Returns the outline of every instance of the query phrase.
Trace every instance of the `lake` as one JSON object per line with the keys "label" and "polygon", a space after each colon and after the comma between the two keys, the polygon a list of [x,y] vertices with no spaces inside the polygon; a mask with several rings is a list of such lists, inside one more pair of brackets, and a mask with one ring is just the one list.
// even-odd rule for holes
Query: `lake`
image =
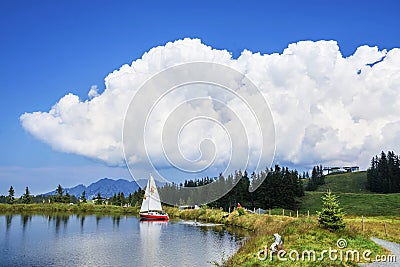
{"label": "lake", "polygon": [[141,222],[137,217],[131,216],[62,215],[17,215],[0,215],[0,266],[214,266],[210,263],[214,261],[221,263],[222,258],[226,258],[238,251],[245,234],[221,226],[207,227],[199,227],[184,221],[156,222]]}

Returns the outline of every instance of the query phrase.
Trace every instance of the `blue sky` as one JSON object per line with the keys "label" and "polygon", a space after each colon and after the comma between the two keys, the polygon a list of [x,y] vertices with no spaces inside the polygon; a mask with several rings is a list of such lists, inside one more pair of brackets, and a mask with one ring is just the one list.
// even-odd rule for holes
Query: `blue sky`
{"label": "blue sky", "polygon": [[344,57],[350,55],[361,45],[378,46],[379,50],[400,47],[400,19],[398,15],[399,6],[398,1],[332,1],[319,5],[320,1],[163,1],[148,4],[131,1],[0,1],[0,15],[1,54],[0,75],[2,83],[0,103],[1,120],[0,127],[0,194],[6,194],[10,185],[14,186],[18,196],[28,185],[34,194],[52,190],[60,183],[64,186],[71,186],[81,183],[87,184],[106,176],[129,178],[124,170],[108,167],[101,162],[78,155],[58,152],[35,138],[22,128],[19,118],[24,112],[47,111],[64,95],[72,93],[83,99],[87,99],[87,93],[92,85],[97,85],[101,92],[104,88],[104,78],[112,71],[141,57],[143,53],[156,46],[187,37],[200,39],[205,44],[217,49],[227,49],[237,58],[244,49],[254,52],[268,53],[281,52],[290,44],[303,40],[336,40]]}

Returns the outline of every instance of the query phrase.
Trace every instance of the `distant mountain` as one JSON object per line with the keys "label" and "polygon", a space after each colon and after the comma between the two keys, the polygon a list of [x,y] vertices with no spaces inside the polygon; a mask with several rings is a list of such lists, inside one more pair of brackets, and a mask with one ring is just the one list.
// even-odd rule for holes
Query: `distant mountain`
{"label": "distant mountain", "polygon": [[[74,196],[78,198],[81,197],[83,191],[86,191],[86,199],[93,199],[100,192],[101,196],[108,198],[113,197],[114,193],[123,192],[126,197],[131,193],[136,192],[139,188],[138,184],[134,181],[130,181],[123,179],[114,180],[107,178],[102,179],[87,186],[81,184],[71,188],[64,188],[64,192],[68,192],[69,194]],[[56,190],[43,194],[46,195],[52,195],[56,194]]]}

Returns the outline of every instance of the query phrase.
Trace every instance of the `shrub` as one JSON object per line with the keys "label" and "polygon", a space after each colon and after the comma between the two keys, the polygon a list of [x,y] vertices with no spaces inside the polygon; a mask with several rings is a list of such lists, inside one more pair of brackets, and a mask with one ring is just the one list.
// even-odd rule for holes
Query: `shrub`
{"label": "shrub", "polygon": [[241,207],[237,209],[238,211],[239,216],[241,216],[245,214],[245,212],[244,208]]}
{"label": "shrub", "polygon": [[323,206],[322,210],[317,212],[319,225],[324,228],[335,231],[335,230],[339,230],[345,227],[345,224],[343,220],[344,214],[342,210],[339,205],[338,197],[332,194],[329,189],[326,194],[322,196]]}

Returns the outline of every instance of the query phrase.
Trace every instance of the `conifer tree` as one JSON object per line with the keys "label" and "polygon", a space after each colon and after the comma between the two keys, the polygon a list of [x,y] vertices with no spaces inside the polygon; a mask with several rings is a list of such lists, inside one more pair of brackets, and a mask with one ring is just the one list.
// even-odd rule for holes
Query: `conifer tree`
{"label": "conifer tree", "polygon": [[26,189],[25,193],[22,197],[22,203],[27,204],[33,203],[32,202],[33,200],[31,195],[30,194],[28,187],[26,187]]}
{"label": "conifer tree", "polygon": [[400,192],[400,167],[399,156],[392,151],[389,151],[386,155],[382,150],[380,158],[376,156],[372,158],[370,167],[367,171],[367,183],[366,188],[372,192],[383,193],[396,193]]}
{"label": "conifer tree", "polygon": [[83,191],[81,196],[81,200],[84,204],[85,203],[87,202],[86,195],[86,191]]}
{"label": "conifer tree", "polygon": [[334,231],[339,230],[345,227],[345,222],[344,224],[343,218],[345,213],[343,211],[340,207],[339,202],[337,199],[338,197],[333,194],[332,195],[329,189],[326,194],[322,197],[323,203],[323,207],[321,211],[317,212],[318,218],[318,222],[321,227]]}
{"label": "conifer tree", "polygon": [[65,203],[71,203],[71,197],[69,193],[70,192],[66,192],[65,196],[62,197],[62,202]]}
{"label": "conifer tree", "polygon": [[98,192],[95,203],[96,205],[100,205],[104,203],[103,202],[100,192]]}
{"label": "conifer tree", "polygon": [[9,194],[6,198],[6,202],[9,204],[14,204],[15,200],[14,193],[15,195],[15,192],[12,186],[11,186],[8,192],[9,192]]}
{"label": "conifer tree", "polygon": [[63,195],[63,190],[60,184],[59,184],[56,190],[56,191],[58,195],[58,196],[62,197]]}

